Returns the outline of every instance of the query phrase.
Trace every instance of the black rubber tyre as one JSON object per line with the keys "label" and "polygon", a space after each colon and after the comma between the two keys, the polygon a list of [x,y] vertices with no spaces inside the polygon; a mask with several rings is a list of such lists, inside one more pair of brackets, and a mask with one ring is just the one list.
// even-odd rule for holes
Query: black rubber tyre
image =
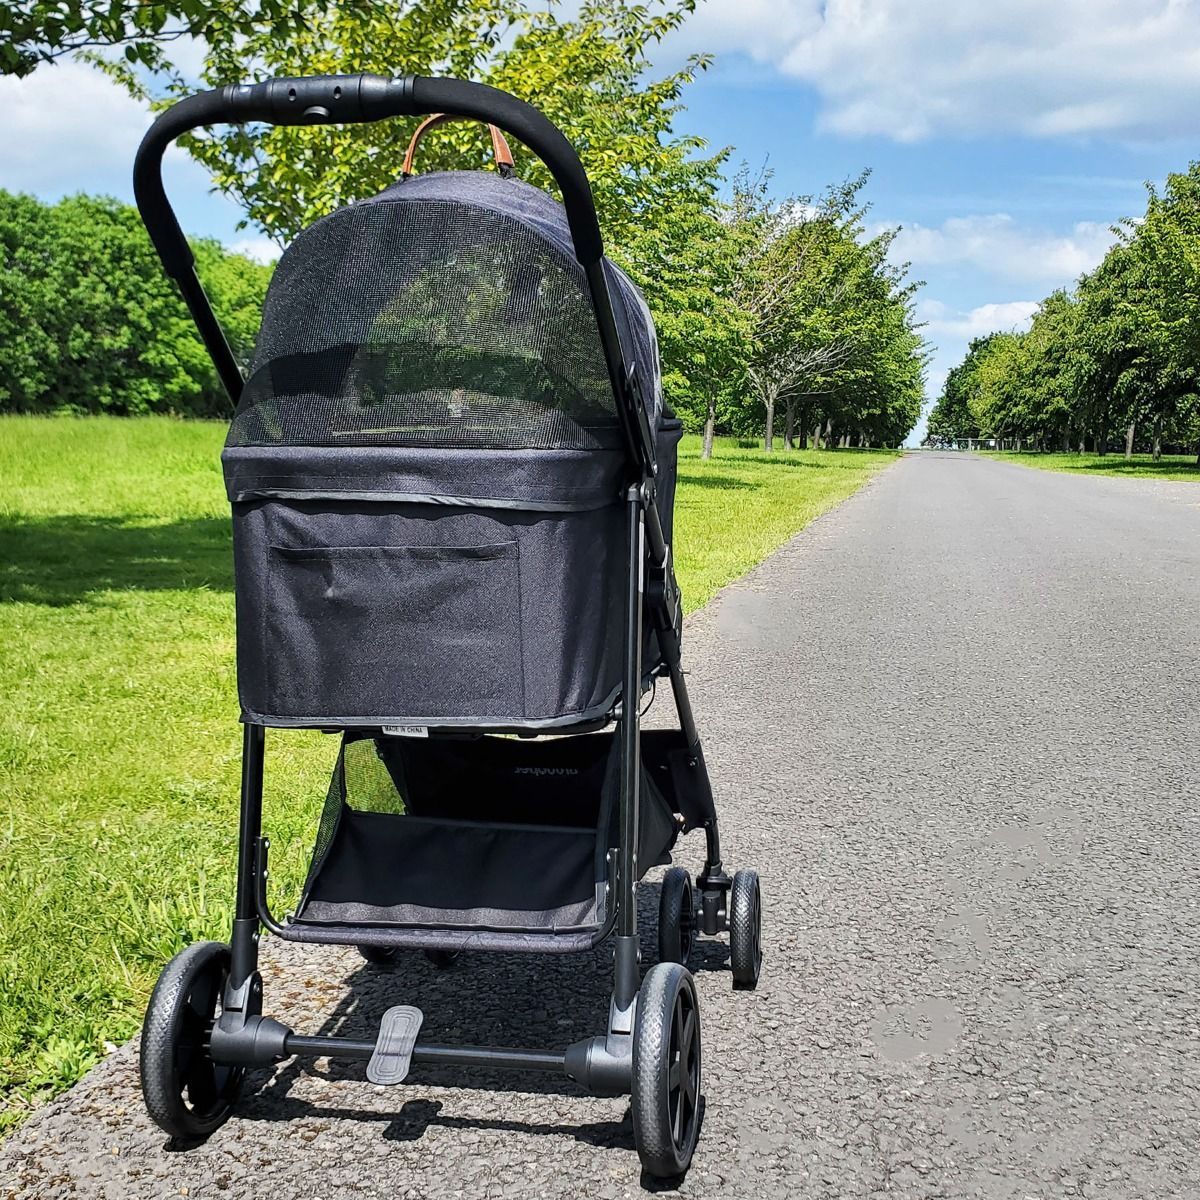
{"label": "black rubber tyre", "polygon": [[684,1174],[690,1163],[699,1133],[701,1085],[701,1039],[699,1005],[693,977],[680,963],[658,963],[647,972],[639,992],[634,1029],[631,1105],[635,1143],[645,1172],[656,1178],[671,1178]]}
{"label": "black rubber tyre", "polygon": [[219,942],[200,942],[190,945],[171,960],[160,975],[150,999],[141,1036],[140,1071],[143,1094],[147,1110],[157,1125],[173,1138],[190,1141],[206,1138],[227,1120],[237,1100],[245,1074],[244,1068],[217,1065],[208,1054],[208,1038],[219,1012],[230,965],[230,947]]}
{"label": "black rubber tyre", "polygon": [[396,947],[387,947],[371,945],[358,945],[357,949],[362,958],[369,963],[376,965],[390,965],[394,963],[398,951]]}
{"label": "black rubber tyre", "polygon": [[442,949],[426,949],[423,953],[428,961],[440,970],[445,970],[454,966],[458,959],[461,952]]}
{"label": "black rubber tyre", "polygon": [[731,963],[735,987],[753,989],[757,984],[761,969],[762,956],[761,935],[761,897],[759,879],[756,872],[742,869],[734,874],[729,903],[729,916]]}
{"label": "black rubber tyre", "polygon": [[697,933],[692,882],[687,870],[673,866],[664,875],[661,886],[658,931],[659,961],[677,963],[688,966],[695,946]]}

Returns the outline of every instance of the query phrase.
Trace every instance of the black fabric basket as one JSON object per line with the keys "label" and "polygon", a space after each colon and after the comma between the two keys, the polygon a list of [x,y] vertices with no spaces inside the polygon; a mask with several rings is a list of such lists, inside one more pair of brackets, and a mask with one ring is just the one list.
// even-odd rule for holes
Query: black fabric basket
{"label": "black fabric basket", "polygon": [[[489,938],[555,938],[571,950],[586,944],[608,915],[609,851],[618,842],[619,746],[611,732],[534,740],[488,736],[471,738],[373,738],[348,734],[343,741],[316,840],[309,874],[290,928],[309,927],[315,939],[337,928],[375,927],[396,930],[398,944],[423,944],[423,935],[443,935],[442,945],[467,935],[475,945],[486,945]],[[638,874],[667,862],[678,831],[672,804],[647,769],[642,773],[638,853]]]}
{"label": "black fabric basket", "polygon": [[[268,726],[404,726],[551,729],[608,717],[620,687],[625,563],[624,450],[590,301],[560,205],[530,185],[486,173],[447,173],[406,180],[373,200],[338,211],[305,231],[285,253],[270,285],[254,363],[222,456],[233,511],[239,694],[245,719]],[[612,291],[627,355],[640,371],[657,446],[660,517],[670,539],[680,423],[663,408],[654,330],[643,301],[628,279],[611,267]],[[648,637],[646,670],[658,665],[652,638]]]}

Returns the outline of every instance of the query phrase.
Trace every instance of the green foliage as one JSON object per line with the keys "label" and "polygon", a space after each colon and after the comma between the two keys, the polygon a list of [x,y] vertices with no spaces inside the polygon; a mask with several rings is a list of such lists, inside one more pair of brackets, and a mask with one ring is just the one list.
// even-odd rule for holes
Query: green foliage
{"label": "green foliage", "polygon": [[[244,29],[224,19],[205,28],[205,56],[200,82],[210,87],[244,81],[249,69],[257,77],[366,72],[456,76],[488,83],[536,103],[575,143],[588,170],[610,246],[620,248],[647,214],[703,195],[714,177],[716,160],[693,158],[703,143],[673,134],[671,126],[683,89],[708,60],[694,55],[675,73],[652,79],[649,52],[694,9],[694,0],[658,0],[633,6],[621,0],[588,0],[570,17],[555,7],[535,8],[520,0],[425,0],[398,4],[320,4],[305,9],[303,23],[283,38],[269,23]],[[283,245],[318,218],[352,200],[378,192],[396,180],[415,119],[312,129],[252,126],[220,128],[187,140],[188,149],[211,173],[217,187],[235,201],[252,222]],[[477,125],[454,123],[427,135],[417,164],[421,171],[485,166],[487,141]],[[168,64],[148,74],[118,65],[109,69],[135,94],[162,104],[194,91],[196,83]],[[532,156],[518,154],[518,174],[539,186],[554,187],[547,169]]]}
{"label": "green foliage", "polygon": [[[609,254],[643,284],[658,322],[669,398],[687,414],[708,391],[727,396],[741,383],[742,316],[728,300],[731,257],[719,253],[724,229],[716,199],[721,154],[705,157],[701,139],[674,134],[671,124],[686,86],[709,60],[694,55],[678,70],[657,79],[648,55],[693,10],[695,0],[658,0],[633,6],[622,0],[589,0],[573,12],[531,6],[523,0],[440,0],[416,4],[319,5],[306,10],[303,26],[282,39],[270,24],[248,30],[227,19],[205,29],[206,54],[201,81],[211,87],[242,80],[250,62],[258,76],[369,72],[451,75],[483,81],[534,102],[573,140],[589,173]],[[190,153],[210,171],[216,187],[240,205],[246,219],[283,245],[315,220],[349,201],[378,192],[396,180],[414,121],[315,128],[225,127],[185,140]],[[487,166],[487,140],[479,126],[454,122],[427,135],[419,149],[418,170],[472,169]],[[134,93],[161,104],[193,91],[196,83],[163,61],[150,73],[121,64],[106,67]],[[553,192],[555,185],[544,164],[516,147],[519,176]]]}
{"label": "green foliage", "polygon": [[[229,517],[218,461],[225,424],[156,418],[55,420],[2,416],[0,427],[0,657],[0,759],[6,780],[0,834],[0,1128],[20,1120],[33,1102],[70,1084],[113,1043],[134,1035],[157,972],[172,953],[200,937],[226,938],[232,914],[240,736],[237,718]],[[693,437],[683,444],[676,521],[676,559],[687,607],[694,608],[894,459],[881,453],[768,455],[721,445],[706,464]],[[296,902],[336,746],[320,733],[271,732],[267,744],[265,824],[271,835],[271,903],[281,912]]]}
{"label": "green foliage", "polygon": [[24,76],[40,64],[92,49],[123,46],[126,64],[158,70],[170,67],[170,46],[181,38],[247,36],[253,31],[271,31],[274,37],[287,38],[304,25],[303,8],[283,0],[220,0],[177,0],[173,3],[123,3],[110,0],[5,0],[0,5],[0,73]]}
{"label": "green foliage", "polygon": [[1100,454],[1123,441],[1129,457],[1140,444],[1157,456],[1165,449],[1199,449],[1200,437],[1200,220],[1200,164],[1193,164],[1185,174],[1171,174],[1163,191],[1150,187],[1145,217],[1120,223],[1119,239],[1096,270],[1082,278],[1073,292],[1057,291],[1044,300],[1027,334],[1001,334],[973,342],[964,362],[948,374],[945,391],[930,416],[930,440],[958,440],[976,436],[1019,448],[1082,450],[1086,444]]}
{"label": "green foliage", "polygon": [[[748,432],[770,424],[777,401],[787,408],[789,435],[795,420],[821,422],[825,437],[895,445],[917,418],[924,357],[911,315],[912,286],[885,258],[893,235],[867,236],[858,197],[866,175],[812,197],[771,204],[764,179],[721,201],[723,152],[707,154],[702,139],[678,135],[672,125],[687,86],[710,60],[696,54],[665,75],[654,72],[654,50],[695,9],[695,0],[586,0],[578,6],[533,6],[526,0],[437,0],[319,4],[291,10],[278,4],[68,5],[27,2],[7,7],[17,69],[76,50],[126,44],[125,59],[91,53],[91,60],[135,95],[161,107],[197,88],[263,77],[366,72],[449,75],[480,80],[535,102],[575,143],[591,179],[608,251],[643,287],[658,328],[667,396],[691,428]],[[325,213],[394,183],[414,122],[393,121],[322,128],[220,127],[185,138],[184,145],[252,223],[283,245]],[[212,385],[210,369],[184,355],[174,326],[145,353],[146,387],[132,400],[86,399],[88,409],[219,411],[178,397]],[[464,169],[487,165],[481,129],[457,122],[432,132],[420,147],[419,169]],[[241,288],[211,251],[199,272],[228,314]],[[199,75],[172,59],[172,44],[186,34],[204,50]],[[546,167],[518,149],[518,173],[537,186],[555,189]],[[233,338],[244,350],[253,333],[238,329]]]}
{"label": "green foliage", "polygon": [[[134,210],[111,199],[76,196],[48,206],[32,198],[0,191],[0,411],[135,414],[157,412],[199,415],[223,414],[229,406],[180,297],[165,275]],[[198,267],[240,362],[251,356],[270,269],[226,252],[215,242],[200,240],[194,247]]]}
{"label": "green foliage", "polygon": [[632,277],[642,289],[654,316],[662,363],[665,396],[690,432],[702,430],[711,411],[725,428],[735,426],[744,394],[752,331],[749,314],[739,302],[738,289],[743,257],[736,224],[714,199],[708,204],[694,203],[671,207],[633,232],[626,260]]}
{"label": "green foliage", "polygon": [[925,353],[911,313],[915,285],[906,281],[906,269],[894,267],[887,258],[896,231],[867,236],[860,194],[868,178],[866,173],[816,196],[792,197],[779,204],[768,199],[766,179],[737,181],[734,206],[745,249],[739,299],[751,322],[752,342],[747,371],[753,397],[766,417],[766,448],[773,449],[776,408],[782,403],[786,419],[785,444],[791,445],[798,424],[802,433],[810,424],[821,429],[827,445],[838,437],[885,445],[899,444],[919,415]]}

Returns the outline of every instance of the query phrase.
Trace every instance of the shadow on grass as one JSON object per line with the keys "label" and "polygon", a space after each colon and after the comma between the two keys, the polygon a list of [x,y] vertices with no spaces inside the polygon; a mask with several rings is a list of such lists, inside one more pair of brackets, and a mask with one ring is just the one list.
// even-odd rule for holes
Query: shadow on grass
{"label": "shadow on grass", "polygon": [[136,524],[115,517],[54,516],[0,520],[0,602],[23,601],[58,606],[80,602],[102,590],[167,590],[203,588],[232,591],[232,561],[228,518],[201,518],[151,525]]}
{"label": "shadow on grass", "polygon": [[761,482],[741,480],[724,474],[715,474],[704,471],[694,471],[689,463],[680,468],[678,480],[689,488],[713,489],[722,491],[729,490],[759,490],[764,486]]}
{"label": "shadow on grass", "polygon": [[1055,453],[1043,456],[1036,453],[985,453],[985,456],[999,461],[1052,469],[1058,472],[1133,477],[1156,478],[1162,477],[1185,481],[1200,480],[1200,465],[1193,456],[1172,456],[1156,462],[1147,457],[1137,457],[1128,462],[1120,454],[1101,456],[1092,454],[1080,456]]}
{"label": "shadow on grass", "polygon": [[[711,461],[715,464],[740,466],[748,464],[761,465],[791,470],[851,470],[860,471],[864,469],[863,457],[869,455],[878,457],[883,451],[844,447],[834,451],[779,451],[770,452],[760,449],[756,451],[741,451],[736,454],[718,452]],[[681,458],[681,470],[703,461],[697,457]],[[817,460],[812,456],[819,453],[821,459]]]}
{"label": "shadow on grass", "polygon": [[1119,475],[1133,477],[1170,477],[1200,480],[1200,465],[1186,462],[1141,462],[1107,461],[1103,459],[1096,459],[1080,463],[1070,462],[1056,463],[1056,469],[1076,473]]}

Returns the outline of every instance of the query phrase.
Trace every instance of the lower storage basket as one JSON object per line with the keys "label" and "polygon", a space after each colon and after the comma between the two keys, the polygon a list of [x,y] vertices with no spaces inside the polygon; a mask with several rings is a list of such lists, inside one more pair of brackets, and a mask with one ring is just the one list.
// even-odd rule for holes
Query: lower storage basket
{"label": "lower storage basket", "polygon": [[[615,845],[619,802],[619,746],[611,732],[534,740],[497,737],[407,739],[346,734],[339,754],[301,902],[292,921],[305,940],[321,940],[322,930],[345,942],[347,927],[468,935],[472,944],[485,945],[489,934],[511,943],[513,936],[565,937],[573,947],[604,924],[608,908],[609,848]],[[678,828],[670,805],[646,771],[642,772],[638,872],[668,861]],[[428,944],[430,937],[398,938],[395,943]]]}

